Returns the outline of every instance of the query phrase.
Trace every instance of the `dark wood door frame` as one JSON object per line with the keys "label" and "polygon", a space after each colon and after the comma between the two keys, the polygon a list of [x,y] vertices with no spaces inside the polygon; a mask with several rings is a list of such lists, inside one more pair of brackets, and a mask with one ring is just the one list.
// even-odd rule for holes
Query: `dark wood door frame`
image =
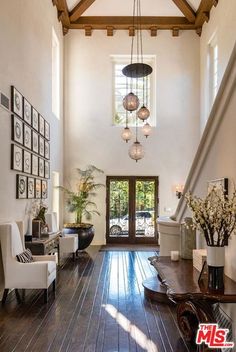
{"label": "dark wood door frame", "polygon": [[[139,244],[137,243],[144,244],[158,244],[158,239],[157,226],[156,221],[154,221],[155,231],[155,236],[149,238],[147,237],[143,238],[141,237],[139,238],[135,236],[135,231],[132,231],[131,227],[134,226],[135,219],[135,215],[133,214],[135,207],[135,181],[155,181],[155,211],[156,209],[155,220],[159,214],[158,204],[159,206],[159,195],[158,191],[159,185],[159,180],[158,176],[107,176],[106,181],[106,243],[115,243],[120,244],[118,243],[130,244],[134,243]],[[109,185],[111,180],[129,181],[129,215],[131,218],[129,224],[129,237],[113,237],[113,238],[109,236],[109,211],[110,189]]]}

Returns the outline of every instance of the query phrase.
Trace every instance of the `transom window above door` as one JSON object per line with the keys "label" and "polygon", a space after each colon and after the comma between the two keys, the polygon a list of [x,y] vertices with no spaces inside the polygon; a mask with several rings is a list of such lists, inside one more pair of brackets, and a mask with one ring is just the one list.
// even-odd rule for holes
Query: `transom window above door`
{"label": "transom window above door", "polygon": [[[126,126],[126,111],[123,106],[123,99],[125,95],[129,93],[127,90],[127,83],[130,83],[130,78],[125,77],[122,73],[123,68],[130,63],[130,55],[117,55],[115,56],[111,56],[113,68],[112,72],[113,76],[113,91],[112,93],[113,105],[112,124],[115,126]],[[153,69],[153,74],[147,77],[147,84],[146,82],[147,89],[145,93],[147,100],[147,106],[151,112],[149,122],[151,126],[156,126],[155,105],[155,55],[144,55],[143,58],[144,62],[150,65]],[[133,92],[141,98],[143,97],[143,93],[142,89],[143,85],[143,78],[140,78],[138,84],[133,86]],[[129,115],[129,126],[131,127],[135,126],[135,115]],[[138,119],[139,126],[143,126],[143,121]],[[142,105],[142,100],[140,102]]]}

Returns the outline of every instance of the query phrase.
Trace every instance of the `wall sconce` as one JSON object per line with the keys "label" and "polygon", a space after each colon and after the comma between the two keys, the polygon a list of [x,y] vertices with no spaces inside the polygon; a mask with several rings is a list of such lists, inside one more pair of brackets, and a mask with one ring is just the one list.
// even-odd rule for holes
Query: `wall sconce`
{"label": "wall sconce", "polygon": [[184,185],[181,185],[179,184],[175,186],[175,192],[178,199],[180,199],[181,198],[184,187]]}

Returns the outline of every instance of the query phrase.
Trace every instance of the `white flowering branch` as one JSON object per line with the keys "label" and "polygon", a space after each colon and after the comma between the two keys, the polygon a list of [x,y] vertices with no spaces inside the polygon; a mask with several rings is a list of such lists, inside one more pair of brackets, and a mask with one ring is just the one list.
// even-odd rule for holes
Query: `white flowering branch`
{"label": "white flowering branch", "polygon": [[230,236],[236,229],[236,192],[235,190],[231,198],[225,195],[223,187],[213,187],[208,194],[205,199],[200,198],[192,195],[190,192],[186,194],[185,198],[188,206],[191,209],[193,218],[193,227],[201,231],[204,235],[206,242],[208,246],[215,246],[219,247],[227,245]]}

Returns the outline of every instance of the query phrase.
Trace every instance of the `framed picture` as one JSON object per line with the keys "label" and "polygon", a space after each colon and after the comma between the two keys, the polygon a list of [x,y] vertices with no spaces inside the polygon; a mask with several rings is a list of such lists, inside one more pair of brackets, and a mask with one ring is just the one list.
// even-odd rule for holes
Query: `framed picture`
{"label": "framed picture", "polygon": [[26,199],[27,197],[27,176],[17,174],[16,181],[16,198],[19,199]]}
{"label": "framed picture", "polygon": [[23,122],[19,118],[14,115],[12,115],[12,140],[20,144],[23,144]]}
{"label": "framed picture", "polygon": [[49,160],[50,158],[50,145],[46,140],[45,143],[44,149],[45,155],[44,153],[45,158]]}
{"label": "framed picture", "polygon": [[32,153],[32,158],[31,162],[32,166],[32,175],[37,176],[39,175],[39,163],[38,156],[37,156],[33,154]]}
{"label": "framed picture", "polygon": [[48,161],[45,161],[44,164],[44,177],[47,179],[51,178],[50,177],[50,165]]}
{"label": "framed picture", "polygon": [[39,137],[37,132],[36,134],[36,132],[32,130],[32,148],[33,152],[37,153],[38,155],[39,149]]}
{"label": "framed picture", "polygon": [[30,199],[36,198],[35,197],[35,179],[31,177],[28,177],[27,180],[27,198]]}
{"label": "framed picture", "polygon": [[24,111],[23,115],[24,117],[24,121],[30,125],[31,125],[32,121],[32,114],[31,116],[32,112],[31,105],[24,97],[23,102],[24,102],[23,104],[24,110],[22,111]]}
{"label": "framed picture", "polygon": [[50,138],[50,127],[49,123],[45,120],[45,134],[44,135],[45,137],[49,142]]}
{"label": "framed picture", "polygon": [[23,149],[18,146],[14,144],[12,144],[11,147],[11,168],[12,170],[21,171],[22,173],[23,169]]}
{"label": "framed picture", "polygon": [[35,179],[35,198],[37,199],[41,199],[41,180],[39,179]]}
{"label": "framed picture", "polygon": [[39,137],[39,153],[43,158],[44,156],[44,148],[45,150],[44,145],[44,137],[43,139],[40,135]]}
{"label": "framed picture", "polygon": [[44,160],[41,158],[39,158],[39,175],[40,177],[44,177]]}
{"label": "framed picture", "polygon": [[22,118],[23,118],[23,97],[19,91],[13,86],[11,86],[11,104],[12,112]]}
{"label": "framed picture", "polygon": [[220,189],[223,188],[225,196],[226,195],[228,195],[228,178],[222,178],[218,179],[209,181],[208,182],[207,190],[209,194],[210,191],[213,187],[220,188]]}
{"label": "framed picture", "polygon": [[31,128],[25,124],[24,125],[24,146],[29,149],[31,150],[31,139],[32,141],[31,134]]}
{"label": "framed picture", "polygon": [[23,172],[30,174],[31,174],[31,153],[25,150],[23,150]]}
{"label": "framed picture", "polygon": [[47,187],[47,181],[43,180],[42,179],[41,188],[41,193],[42,199],[46,199],[47,197],[48,190]]}
{"label": "framed picture", "polygon": [[36,109],[32,107],[32,126],[37,132],[39,129],[39,115]]}
{"label": "framed picture", "polygon": [[44,123],[44,119],[40,114],[39,117],[39,133],[43,136],[44,136],[44,132],[45,128]]}

